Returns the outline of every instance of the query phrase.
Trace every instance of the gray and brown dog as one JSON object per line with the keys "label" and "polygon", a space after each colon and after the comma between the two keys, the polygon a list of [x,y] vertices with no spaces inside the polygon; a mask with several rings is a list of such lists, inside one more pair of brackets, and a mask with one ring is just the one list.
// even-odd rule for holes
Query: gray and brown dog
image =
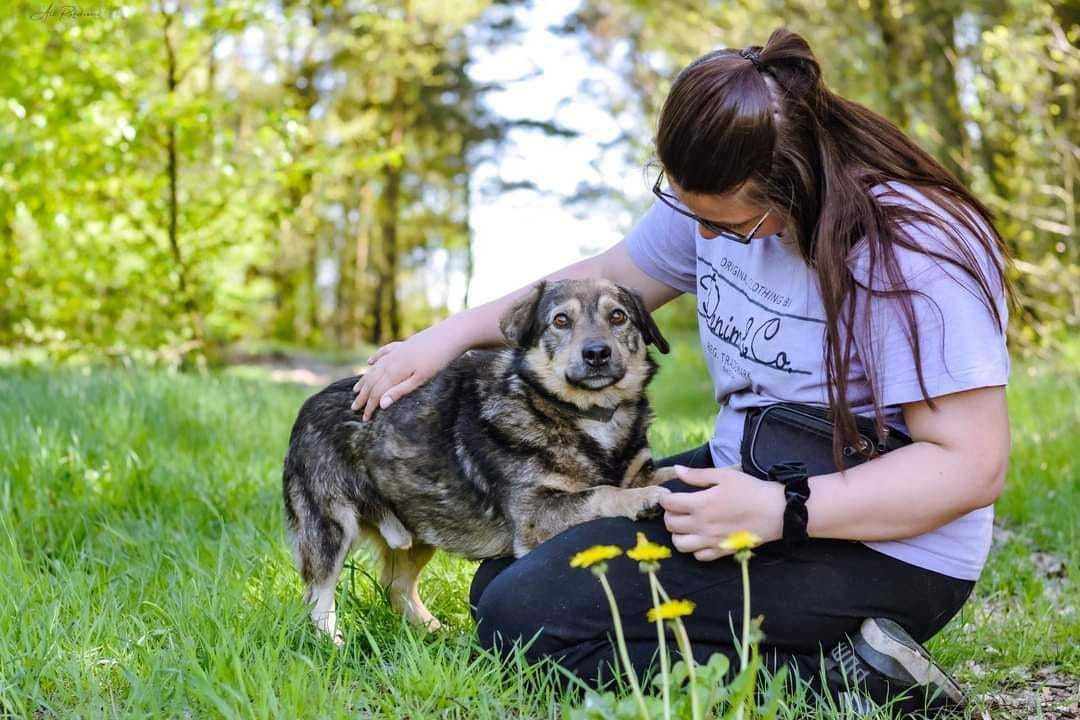
{"label": "gray and brown dog", "polygon": [[657,506],[666,489],[656,485],[674,477],[670,469],[655,470],[645,437],[651,413],[643,391],[657,369],[646,348],[651,342],[666,354],[668,346],[637,294],[606,281],[540,282],[501,319],[500,327],[511,348],[468,351],[425,384],[366,422],[350,409],[356,377],[337,381],[305,402],[294,425],[284,466],[283,489],[288,529],[315,625],[339,642],[333,593],[349,550],[365,539],[373,545],[392,604],[410,620],[434,628],[439,624],[417,595],[418,574],[437,548],[475,559],[512,555],[519,557],[559,532],[590,519],[617,516],[636,518]]}

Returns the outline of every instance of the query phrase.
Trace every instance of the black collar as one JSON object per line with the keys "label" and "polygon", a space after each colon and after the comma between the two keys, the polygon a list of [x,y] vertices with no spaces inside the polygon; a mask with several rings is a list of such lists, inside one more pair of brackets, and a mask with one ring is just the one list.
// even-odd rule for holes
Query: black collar
{"label": "black collar", "polygon": [[604,422],[610,422],[618,408],[629,403],[625,401],[613,407],[594,405],[583,408],[548,394],[541,396],[542,401],[558,408],[562,413],[576,417]]}

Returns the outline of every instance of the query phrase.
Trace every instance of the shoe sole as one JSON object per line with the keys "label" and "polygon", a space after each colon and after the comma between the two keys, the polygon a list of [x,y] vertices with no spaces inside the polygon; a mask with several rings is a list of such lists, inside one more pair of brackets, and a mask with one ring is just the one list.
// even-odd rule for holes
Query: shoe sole
{"label": "shoe sole", "polygon": [[959,707],[964,705],[965,697],[958,684],[939,667],[926,650],[896,623],[887,619],[871,618],[864,621],[860,629],[859,638],[880,657],[874,657],[869,653],[858,653],[865,661],[886,676],[909,685],[917,685],[940,692],[941,698],[953,706]]}

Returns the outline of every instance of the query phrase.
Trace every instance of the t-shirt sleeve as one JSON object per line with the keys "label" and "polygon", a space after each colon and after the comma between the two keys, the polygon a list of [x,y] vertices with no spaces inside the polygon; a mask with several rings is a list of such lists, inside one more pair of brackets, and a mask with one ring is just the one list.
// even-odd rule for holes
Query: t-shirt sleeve
{"label": "t-shirt sleeve", "polygon": [[[896,247],[897,262],[908,288],[915,291],[910,297],[914,315],[924,381],[929,398],[981,387],[1006,385],[1010,367],[1005,332],[1008,310],[998,268],[1001,258],[995,253],[993,257],[966,233],[960,235],[979,263],[1001,320],[999,325],[977,280],[956,265],[914,250]],[[865,241],[857,245],[850,265],[855,281],[855,311],[853,341],[863,366],[876,371],[878,401],[884,406],[923,401],[901,298],[869,292],[869,265]],[[920,244],[949,254],[942,230],[929,225],[915,224],[906,228]],[[873,289],[895,288],[887,280],[880,258],[875,264]],[[865,328],[868,313],[870,333]]]}
{"label": "t-shirt sleeve", "polygon": [[684,217],[657,200],[626,237],[626,248],[633,262],[649,276],[675,289],[689,293],[696,292],[696,242],[693,221]]}

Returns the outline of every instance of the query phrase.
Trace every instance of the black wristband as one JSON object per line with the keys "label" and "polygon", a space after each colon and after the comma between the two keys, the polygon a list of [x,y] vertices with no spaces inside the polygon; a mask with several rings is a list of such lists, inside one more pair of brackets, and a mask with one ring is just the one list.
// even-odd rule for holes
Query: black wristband
{"label": "black wristband", "polygon": [[786,462],[772,465],[767,472],[767,479],[784,484],[786,501],[783,524],[783,540],[800,542],[808,539],[808,512],[806,503],[810,496],[810,491],[806,466],[801,462]]}

